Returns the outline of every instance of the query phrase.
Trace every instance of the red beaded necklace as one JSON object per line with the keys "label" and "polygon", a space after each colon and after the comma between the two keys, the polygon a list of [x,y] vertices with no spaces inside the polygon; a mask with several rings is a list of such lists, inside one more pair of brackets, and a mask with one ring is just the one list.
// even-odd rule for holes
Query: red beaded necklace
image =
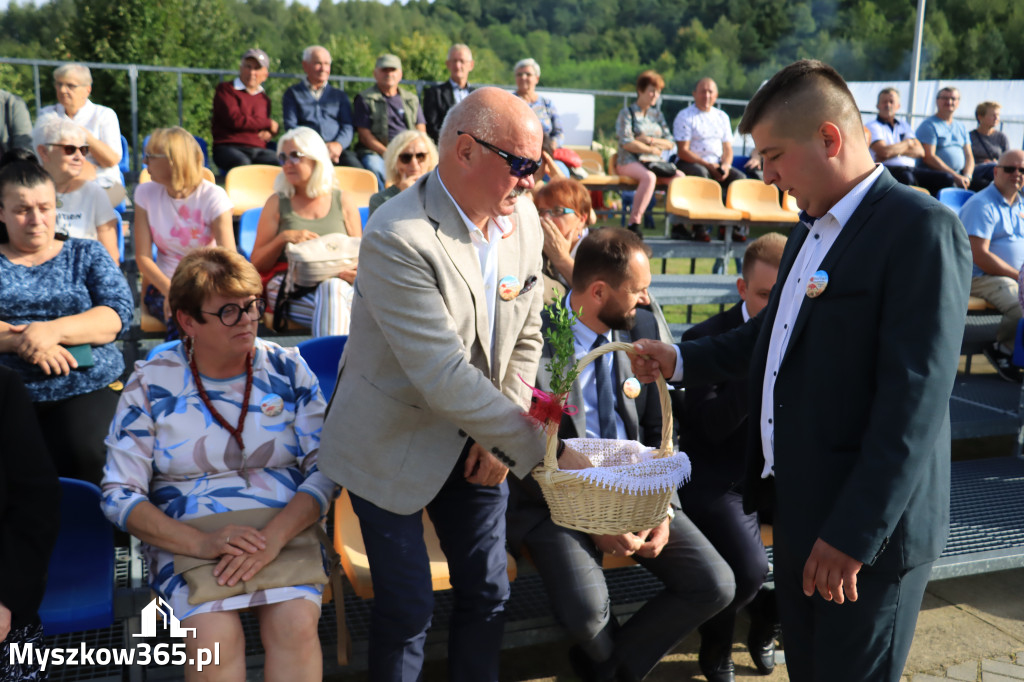
{"label": "red beaded necklace", "polygon": [[248,483],[244,465],[245,452],[242,431],[247,414],[253,381],[253,351],[246,354],[246,380],[240,414],[237,425],[232,427],[213,405],[203,385],[200,374],[197,369],[194,354],[193,342],[192,338],[186,338],[185,343],[190,368],[200,399],[217,422],[231,434],[242,452],[243,462],[242,475]]}

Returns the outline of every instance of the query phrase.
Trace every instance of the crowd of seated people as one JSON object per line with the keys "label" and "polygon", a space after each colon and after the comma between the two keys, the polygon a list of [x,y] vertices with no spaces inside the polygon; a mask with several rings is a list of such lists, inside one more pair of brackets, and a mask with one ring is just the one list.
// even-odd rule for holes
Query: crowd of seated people
{"label": "crowd of seated people", "polygon": [[[34,418],[58,474],[103,484],[105,511],[112,522],[143,540],[156,590],[200,631],[193,648],[221,641],[227,666],[240,671],[246,665],[237,610],[257,605],[269,670],[287,671],[298,679],[319,679],[320,651],[316,631],[321,591],[286,587],[190,606],[188,587],[166,570],[176,553],[214,560],[232,581],[243,580],[301,530],[322,519],[335,490],[315,465],[324,400],[298,354],[255,337],[267,308],[309,329],[314,336],[347,334],[356,267],[305,290],[286,287],[286,246],[336,232],[358,238],[363,231],[356,200],[340,188],[333,166],[362,166],[378,175],[379,191],[368,200],[371,213],[438,166],[436,137],[447,111],[470,93],[471,51],[459,43],[448,52],[449,80],[426,89],[422,108],[414,92],[401,88],[401,59],[383,54],[374,65],[375,83],[350,102],[344,91],[329,84],[331,55],[323,46],[308,46],[301,56],[306,78],[285,92],[280,131],[263,87],[271,59],[259,48],[244,52],[238,78],[217,85],[213,109],[213,157],[220,171],[251,163],[282,167],[261,213],[250,264],[235,251],[231,200],[220,186],[202,178],[203,154],[193,134],[179,127],[154,130],[143,156],[151,180],[135,189],[134,257],[144,281],[143,306],[185,342],[138,366],[122,392],[115,386],[126,367],[114,342],[130,326],[134,305],[129,285],[119,270],[111,185],[119,185],[120,135],[114,111],[92,102],[88,68],[67,64],[53,74],[59,103],[40,112],[31,140],[37,162],[12,142],[0,165],[0,273],[0,380],[13,372],[26,387]],[[577,603],[555,603],[557,615],[573,636],[572,666],[583,679],[641,678],[684,633],[704,623],[701,668],[708,680],[732,680],[729,648],[736,611],[757,593],[761,557],[753,529],[744,542],[745,575],[708,517],[715,506],[690,495],[675,519],[636,537],[579,539],[554,529],[534,491],[522,490],[509,524],[521,513],[532,523],[517,540],[547,576],[564,569],[599,572],[601,552],[635,556],[658,572],[685,564],[705,590],[689,621],[677,620],[652,643],[642,616],[625,629],[607,615],[606,594],[572,595]],[[996,181],[984,207],[980,198],[961,213],[975,251],[977,292],[986,281],[984,253],[1006,235],[1024,237],[1018,210],[1024,159],[997,129],[1000,105],[990,101],[977,105],[978,129],[969,133],[953,119],[960,93],[946,87],[938,94],[938,112],[915,131],[896,118],[900,93],[888,88],[878,98],[879,118],[867,126],[872,153],[902,182],[937,190],[946,186],[978,188],[987,172]],[[626,339],[635,316],[655,336],[641,295],[621,309],[595,290],[625,291],[602,236],[590,253],[595,264],[575,273],[577,252],[594,222],[590,195],[579,181],[561,177],[548,153],[565,141],[560,119],[551,101],[536,92],[541,67],[530,58],[515,66],[516,93],[538,116],[548,141],[539,172],[549,180],[533,194],[544,235],[544,273],[564,299],[586,301],[579,328]],[[731,135],[714,105],[718,87],[707,77],[695,85],[693,106],[681,111],[671,130],[658,103],[665,81],[652,70],[637,77],[637,98],[618,113],[618,173],[639,182],[628,228],[637,234],[658,177],[647,164],[663,160],[679,167],[669,173],[706,175],[725,185],[745,174],[732,168]],[[151,500],[181,487],[181,476],[216,482],[206,493],[227,510],[252,510],[273,497],[280,514],[262,530],[247,525],[205,532],[185,523],[206,514]],[[654,443],[661,423],[602,425],[591,372],[582,382],[580,433],[610,427]],[[998,341],[987,353],[1002,375],[1020,381],[1020,372],[1005,368],[1010,324],[1021,316],[1004,302],[1016,299],[1003,282],[1022,269],[1016,260],[999,271],[1000,307],[1007,316]],[[238,404],[264,404],[281,398],[285,414],[266,434],[248,423]],[[192,413],[149,404],[148,392],[161,386],[176,400],[203,404]],[[618,245],[650,270],[643,244],[628,233],[613,240]],[[212,447],[195,418],[201,413],[224,425]],[[170,461],[154,466],[161,442],[185,443]],[[683,587],[666,578],[665,604],[683,603]],[[243,461],[263,435],[267,451],[241,469],[230,462]],[[695,546],[702,563],[681,561],[676,542]],[[290,387],[287,397],[265,390],[272,375]],[[583,546],[582,556],[558,555],[567,538]],[[763,653],[773,646],[770,621],[756,643]],[[641,639],[651,644],[632,660],[624,653]],[[1003,210],[998,194],[1007,206],[1008,229],[989,213]],[[664,607],[652,602],[649,618],[665,623]],[[296,485],[281,485],[276,469],[286,471]],[[259,496],[246,492],[253,480],[263,483]]]}

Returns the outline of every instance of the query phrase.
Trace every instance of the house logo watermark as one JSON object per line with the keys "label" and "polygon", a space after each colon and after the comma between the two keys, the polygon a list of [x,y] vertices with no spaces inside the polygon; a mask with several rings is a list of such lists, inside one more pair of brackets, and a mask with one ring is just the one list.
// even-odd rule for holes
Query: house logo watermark
{"label": "house logo watermark", "polygon": [[[90,647],[84,641],[73,647],[36,647],[34,643],[11,643],[9,649],[9,661],[11,665],[36,663],[44,672],[49,666],[132,666],[169,665],[194,667],[198,673],[209,665],[219,665],[220,654],[219,641],[211,648],[196,648],[190,653],[183,642],[162,642],[154,645],[143,640],[133,647],[120,648],[102,647]],[[197,629],[182,627],[171,606],[160,597],[155,597],[141,612],[141,632],[132,635],[133,639],[147,639],[159,637],[164,630],[170,637],[195,638]]]}

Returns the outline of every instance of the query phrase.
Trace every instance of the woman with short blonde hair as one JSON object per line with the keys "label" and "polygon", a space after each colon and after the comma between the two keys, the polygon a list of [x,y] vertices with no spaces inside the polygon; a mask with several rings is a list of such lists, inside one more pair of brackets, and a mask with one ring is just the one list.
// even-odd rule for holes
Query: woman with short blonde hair
{"label": "woman with short blonde hair", "polygon": [[412,128],[399,134],[388,144],[383,158],[385,166],[386,188],[370,197],[369,210],[370,215],[386,201],[412,185],[418,179],[435,168],[438,163],[438,151],[430,137],[424,132]]}

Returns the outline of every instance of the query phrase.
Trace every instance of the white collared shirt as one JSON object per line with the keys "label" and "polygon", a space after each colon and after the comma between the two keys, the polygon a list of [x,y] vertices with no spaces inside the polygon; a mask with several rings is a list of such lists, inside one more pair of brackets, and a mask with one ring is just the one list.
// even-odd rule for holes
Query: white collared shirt
{"label": "white collared shirt", "polygon": [[843,228],[859,205],[870,188],[882,173],[883,166],[877,164],[875,170],[857,185],[824,215],[809,226],[809,232],[781,289],[778,309],[771,332],[762,392],[762,406],[760,418],[760,432],[765,463],[762,472],[762,479],[773,474],[774,460],[774,392],[776,380],[800,309],[805,299],[808,280],[818,269]]}
{"label": "white collared shirt", "polygon": [[471,240],[477,251],[484,285],[484,295],[486,300],[491,340],[490,347],[493,352],[495,335],[494,331],[495,319],[495,307],[497,298],[498,270],[498,248],[502,238],[506,234],[512,229],[511,223],[506,216],[500,216],[496,219],[489,219],[487,226],[488,230],[487,236],[471,221],[451,195],[437,171],[435,171],[440,185],[454,205],[464,222]]}
{"label": "white collared shirt", "polygon": [[[602,438],[601,434],[596,373],[596,362],[592,362],[582,369],[577,378],[584,405],[579,407],[585,410],[586,438]],[[588,353],[599,335],[580,320],[576,320],[573,326],[575,357],[577,363]],[[601,357],[603,367],[607,375],[614,396],[617,389],[613,354],[607,354]],[[627,436],[624,422],[613,404],[612,409],[616,427],[616,439],[625,440]],[[571,289],[565,297],[564,306],[571,310]],[[610,331],[601,335],[606,343],[612,340]]]}
{"label": "white collared shirt", "polygon": [[327,83],[326,80],[322,86],[319,89],[315,88],[308,79],[305,82],[309,91],[314,99],[318,102],[321,97],[326,90]]}
{"label": "white collared shirt", "polygon": [[450,83],[452,87],[453,95],[455,104],[459,103],[469,94],[468,81],[465,88],[461,87],[450,78]]}
{"label": "white collared shirt", "polygon": [[[239,77],[236,77],[233,82],[234,89],[239,90],[246,90],[246,88]],[[256,93],[253,94],[258,94],[264,92],[264,89],[262,85],[259,85]]]}
{"label": "white collared shirt", "polygon": [[748,311],[747,305],[745,301],[743,301],[741,307],[742,318],[744,323],[748,322],[751,317]]}
{"label": "white collared shirt", "polygon": [[[63,105],[59,103],[45,107],[39,112],[39,119],[48,113],[54,113],[63,118],[67,118],[84,128],[119,155],[122,151],[119,124],[116,114],[112,109],[87,100],[80,110],[72,117],[68,115]],[[122,184],[119,168],[117,164],[106,168],[100,167],[91,153],[85,158],[96,167],[96,182],[103,188]]]}

